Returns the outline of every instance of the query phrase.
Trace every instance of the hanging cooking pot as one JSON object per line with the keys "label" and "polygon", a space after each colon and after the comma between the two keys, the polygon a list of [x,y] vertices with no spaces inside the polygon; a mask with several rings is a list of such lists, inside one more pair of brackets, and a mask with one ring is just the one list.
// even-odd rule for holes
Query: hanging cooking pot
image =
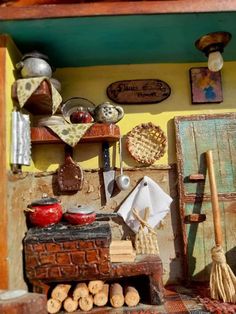
{"label": "hanging cooking pot", "polygon": [[48,197],[45,193],[42,198],[38,200],[33,201],[29,206],[28,204],[26,211],[28,215],[30,223],[35,226],[44,227],[57,223],[61,220],[63,214],[62,207],[59,201],[55,198]]}
{"label": "hanging cooking pot", "polygon": [[74,224],[83,225],[90,224],[94,222],[96,218],[96,213],[90,206],[84,205],[79,205],[81,206],[71,208],[66,211],[66,213],[64,213],[64,217],[69,223]]}

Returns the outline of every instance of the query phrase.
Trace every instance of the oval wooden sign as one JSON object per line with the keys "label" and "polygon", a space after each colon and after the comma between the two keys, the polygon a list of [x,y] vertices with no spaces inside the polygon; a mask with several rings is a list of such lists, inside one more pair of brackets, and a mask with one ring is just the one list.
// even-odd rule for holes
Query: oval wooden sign
{"label": "oval wooden sign", "polygon": [[136,80],[128,80],[118,81],[111,84],[107,88],[107,94],[110,99],[115,102],[121,104],[145,104],[158,103],[164,100],[170,96],[171,90],[169,85],[163,81],[156,79],[138,79]]}

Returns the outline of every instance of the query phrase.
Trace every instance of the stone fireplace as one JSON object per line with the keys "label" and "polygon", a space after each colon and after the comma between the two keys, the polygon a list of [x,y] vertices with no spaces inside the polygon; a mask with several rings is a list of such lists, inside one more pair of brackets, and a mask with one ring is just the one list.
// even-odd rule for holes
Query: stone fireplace
{"label": "stone fireplace", "polygon": [[32,291],[47,294],[51,286],[61,282],[77,282],[100,279],[110,282],[119,280],[136,281],[148,296],[148,304],[157,305],[163,303],[162,263],[158,255],[147,255],[137,256],[135,262],[123,263],[113,263],[110,261],[109,248],[111,241],[111,233],[110,226],[108,222],[95,221],[94,223],[87,226],[70,225],[62,223],[44,228],[30,228],[27,233],[24,239],[24,263],[25,275],[27,279],[32,286]]}

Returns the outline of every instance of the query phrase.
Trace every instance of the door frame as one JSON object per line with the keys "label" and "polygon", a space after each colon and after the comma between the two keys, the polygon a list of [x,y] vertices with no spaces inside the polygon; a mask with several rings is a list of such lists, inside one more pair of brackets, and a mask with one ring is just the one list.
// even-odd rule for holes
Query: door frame
{"label": "door frame", "polygon": [[9,273],[8,264],[8,238],[7,234],[8,230],[7,199],[7,186],[6,149],[7,145],[6,130],[6,67],[7,45],[7,35],[0,35],[0,198],[1,202],[0,227],[1,232],[0,243],[0,289],[7,289],[9,284],[8,283],[8,271]]}

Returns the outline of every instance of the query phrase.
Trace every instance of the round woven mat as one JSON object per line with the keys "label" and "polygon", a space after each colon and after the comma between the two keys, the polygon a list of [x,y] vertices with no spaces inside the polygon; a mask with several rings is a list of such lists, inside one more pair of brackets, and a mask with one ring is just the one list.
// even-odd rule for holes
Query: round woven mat
{"label": "round woven mat", "polygon": [[165,152],[167,141],[167,139],[164,133],[160,127],[153,124],[154,123],[148,122],[150,123],[143,123],[135,127],[127,134],[126,141],[127,148],[132,157],[137,161],[143,164],[147,164],[148,165],[152,164],[163,156]]}

